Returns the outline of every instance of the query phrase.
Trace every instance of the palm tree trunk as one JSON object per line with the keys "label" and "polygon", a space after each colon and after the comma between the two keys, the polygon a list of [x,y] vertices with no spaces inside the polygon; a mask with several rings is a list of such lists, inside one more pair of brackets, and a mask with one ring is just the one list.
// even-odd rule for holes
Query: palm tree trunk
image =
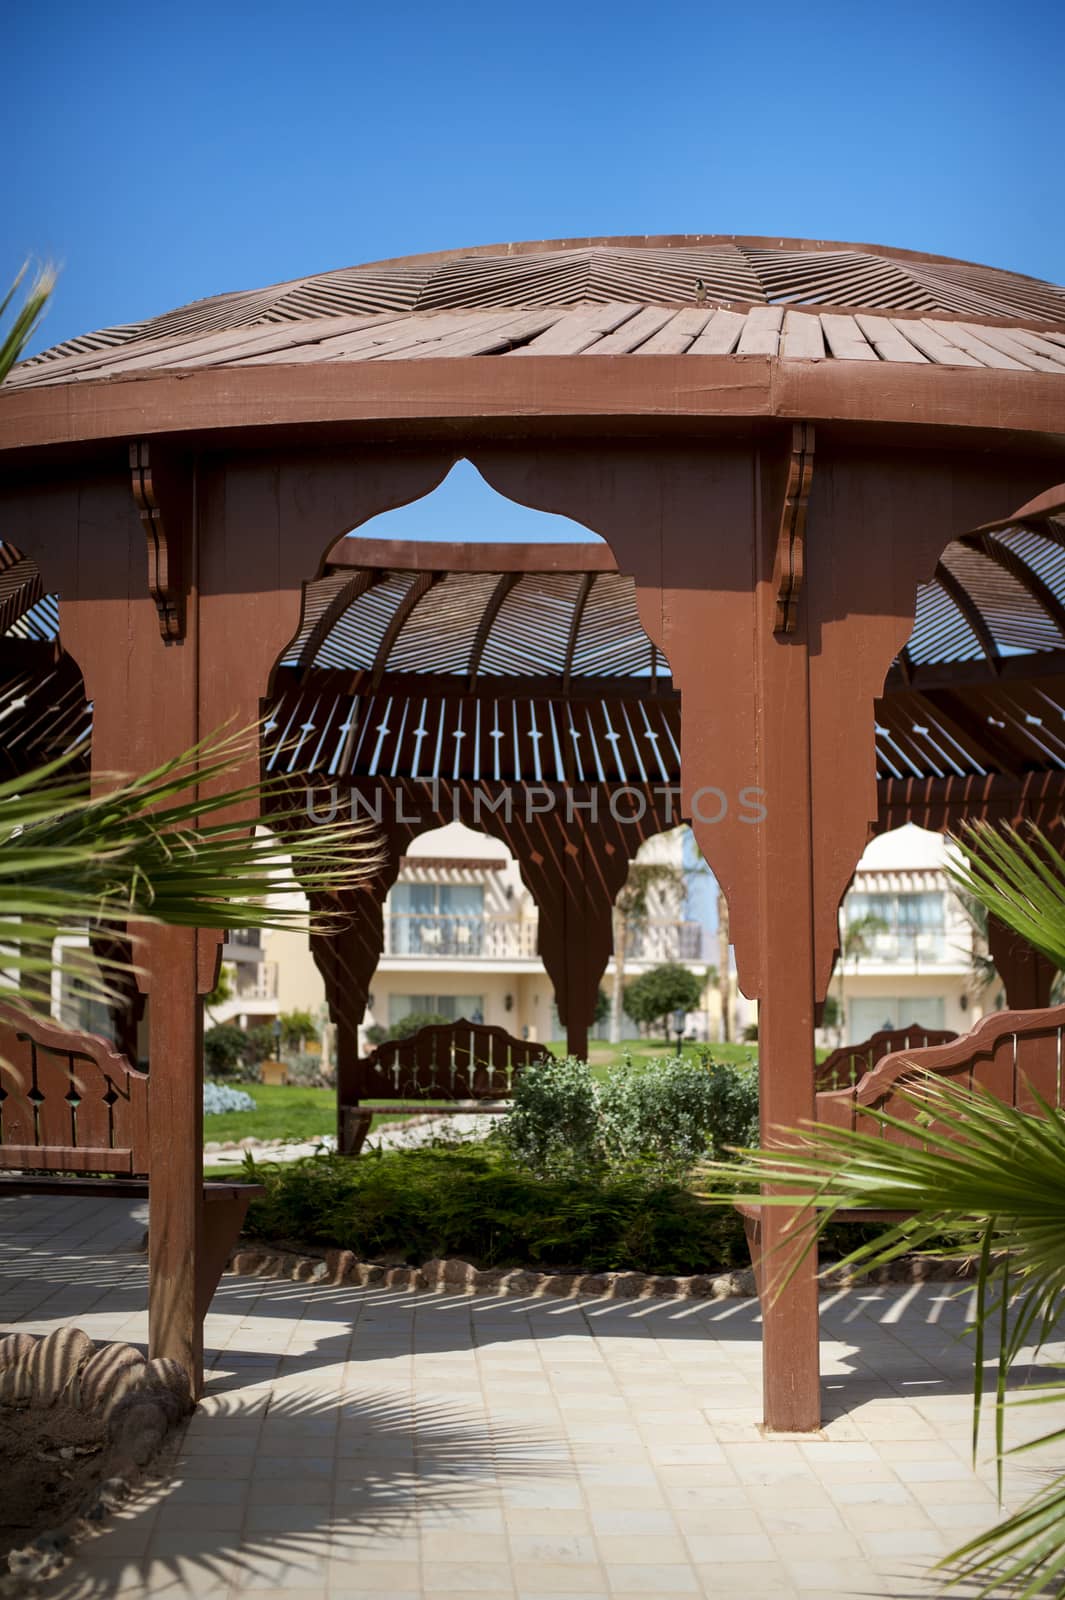
{"label": "palm tree trunk", "polygon": [[721,1042],[731,1042],[731,986],[730,963],[730,936],[728,902],[724,893],[719,889],[717,899],[719,958],[718,962],[719,974],[719,990],[721,998]]}
{"label": "palm tree trunk", "polygon": [[611,999],[610,1025],[609,1034],[611,1044],[618,1045],[621,1041],[627,928],[624,915],[615,908],[613,914],[614,971]]}

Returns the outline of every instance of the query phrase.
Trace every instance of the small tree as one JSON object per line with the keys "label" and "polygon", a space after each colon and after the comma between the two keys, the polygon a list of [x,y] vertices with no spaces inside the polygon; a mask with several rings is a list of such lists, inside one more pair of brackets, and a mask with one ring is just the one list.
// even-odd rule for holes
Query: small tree
{"label": "small tree", "polygon": [[[702,995],[703,981],[685,967],[676,963],[666,963],[653,968],[627,985],[625,991],[625,1008],[634,1021],[650,1026],[667,1018],[676,1010],[690,1011],[697,1008]],[[666,1045],[670,1042],[667,1029]]]}
{"label": "small tree", "polygon": [[845,971],[848,960],[852,961],[856,973],[860,959],[870,953],[874,936],[890,931],[885,919],[874,913],[868,913],[849,921],[845,920],[845,913],[841,907],[839,927],[838,1007],[838,1023],[839,1043],[843,1043],[843,1033],[846,1026],[845,991]]}
{"label": "small tree", "polygon": [[310,1011],[303,1009],[296,1009],[279,1016],[282,1039],[286,1047],[298,1049],[302,1055],[307,1042],[317,1042],[319,1035],[317,1025]]}

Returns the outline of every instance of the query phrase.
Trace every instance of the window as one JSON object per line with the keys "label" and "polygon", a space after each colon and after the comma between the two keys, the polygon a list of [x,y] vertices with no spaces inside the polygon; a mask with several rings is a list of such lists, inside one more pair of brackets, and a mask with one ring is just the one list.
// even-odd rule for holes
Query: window
{"label": "window", "polygon": [[460,884],[431,884],[406,882],[395,885],[389,899],[389,952],[398,955],[423,955],[476,956],[482,954],[484,937],[484,890],[482,885]]}
{"label": "window", "polygon": [[473,1022],[484,1022],[484,1003],[482,995],[458,995],[394,994],[389,996],[389,1024],[394,1025],[413,1013],[443,1016],[448,1022],[463,1019]]}
{"label": "window", "polygon": [[904,893],[874,893],[854,891],[845,900],[845,924],[850,929],[866,918],[877,918],[882,925],[880,929],[866,932],[862,949],[852,952],[859,961],[864,957],[874,960],[914,963],[943,960],[946,955],[945,928],[945,895],[943,891]]}
{"label": "window", "polygon": [[901,996],[857,998],[847,1000],[848,1043],[860,1043],[876,1032],[899,1029],[914,1024],[929,1028],[941,1029],[945,1027],[945,1000],[943,996]]}

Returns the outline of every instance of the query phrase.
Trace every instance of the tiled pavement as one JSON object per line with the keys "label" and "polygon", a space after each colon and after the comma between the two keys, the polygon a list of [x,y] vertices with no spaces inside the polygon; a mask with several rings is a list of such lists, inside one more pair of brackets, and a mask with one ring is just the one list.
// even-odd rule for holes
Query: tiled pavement
{"label": "tiled pavement", "polygon": [[[46,1590],[47,1600],[214,1594],[232,1600],[325,1600],[429,1597],[528,1600],[632,1596],[899,1596],[931,1594],[928,1564],[995,1516],[992,1469],[969,1464],[971,1347],[962,1335],[968,1297],[942,1285],[825,1296],[822,1317],[827,1423],[822,1437],[798,1441],[761,1436],[758,1308],[749,1302],[601,1302],[448,1296],[316,1287],[279,1281],[224,1279],[207,1324],[213,1371],[208,1396],[188,1427],[172,1486],[144,1499],[83,1548],[79,1563]],[[0,1198],[0,1313],[32,1331],[74,1322],[96,1338],[144,1339],[143,1211],[120,1202]],[[1008,1483],[1012,1503],[1033,1487],[1031,1468],[1012,1467]],[[1033,1432],[1051,1424],[1049,1412],[1020,1413]]]}

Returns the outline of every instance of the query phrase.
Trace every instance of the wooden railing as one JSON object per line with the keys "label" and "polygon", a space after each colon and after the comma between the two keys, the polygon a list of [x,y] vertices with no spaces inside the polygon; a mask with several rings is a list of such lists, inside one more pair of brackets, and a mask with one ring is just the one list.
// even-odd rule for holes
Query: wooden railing
{"label": "wooden railing", "polygon": [[136,1176],[148,1173],[148,1078],[102,1039],[38,1019],[30,1020],[13,1007],[0,1006],[0,1169],[30,1169],[49,1172],[89,1172]]}
{"label": "wooden railing", "polygon": [[[1065,1005],[1045,1010],[990,1013],[966,1034],[944,1043],[888,1053],[852,1087],[816,1094],[816,1120],[850,1129],[864,1124],[867,1132],[882,1126],[861,1114],[867,1110],[882,1112],[913,1124],[920,1113],[903,1095],[926,1071],[970,1086],[978,1084],[1005,1103],[1024,1111],[1037,1111],[1036,1095],[1051,1106],[1061,1107],[1065,1061]],[[884,1137],[890,1141],[908,1138],[899,1131],[881,1128]]]}
{"label": "wooden railing", "polygon": [[932,1029],[914,1023],[905,1028],[879,1031],[861,1043],[838,1047],[816,1069],[815,1081],[818,1091],[849,1088],[858,1082],[886,1056],[896,1053],[950,1042],[958,1037],[953,1031]]}

